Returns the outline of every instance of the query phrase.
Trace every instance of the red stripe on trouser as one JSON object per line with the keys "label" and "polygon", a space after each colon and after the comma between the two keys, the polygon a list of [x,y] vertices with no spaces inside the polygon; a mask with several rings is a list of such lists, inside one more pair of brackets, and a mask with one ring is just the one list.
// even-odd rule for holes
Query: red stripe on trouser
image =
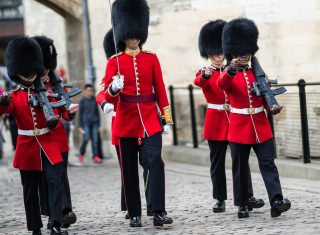
{"label": "red stripe on trouser", "polygon": [[126,193],[125,184],[124,175],[123,171],[122,156],[122,151],[121,140],[119,140],[119,144],[120,160],[120,167],[121,169],[122,181],[124,192],[125,203],[128,210],[127,203]]}
{"label": "red stripe on trouser", "polygon": [[[166,195],[165,197],[166,193],[166,184],[165,169],[165,162],[162,160],[164,159],[161,159],[163,164],[163,168],[164,180],[164,207],[166,205],[165,200],[166,202]],[[160,157],[162,158],[162,156]]]}

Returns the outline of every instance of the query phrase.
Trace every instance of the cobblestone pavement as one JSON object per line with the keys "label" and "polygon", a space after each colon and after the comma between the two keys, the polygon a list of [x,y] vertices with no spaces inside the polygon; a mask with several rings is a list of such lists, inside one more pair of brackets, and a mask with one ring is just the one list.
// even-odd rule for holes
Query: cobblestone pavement
{"label": "cobblestone pavement", "polygon": [[[256,210],[250,214],[250,218],[241,220],[237,218],[237,208],[233,207],[232,196],[231,172],[227,170],[229,199],[227,203],[227,212],[220,214],[212,214],[211,183],[209,177],[209,168],[197,166],[167,162],[166,170],[166,204],[169,215],[173,217],[175,224],[161,228],[153,228],[152,217],[146,217],[144,196],[142,200],[143,204],[142,228],[129,228],[128,221],[124,219],[124,213],[120,211],[120,173],[116,159],[109,159],[99,166],[88,164],[82,167],[69,167],[69,174],[73,199],[74,209],[78,217],[78,222],[73,226],[69,228],[69,234],[184,234],[277,234],[320,234],[320,187],[318,182],[306,180],[280,178],[283,186],[284,195],[292,201],[292,209],[278,218],[271,219],[269,206]],[[11,164],[6,164],[0,161],[0,234],[27,234],[22,196],[22,189],[18,171],[11,168]],[[264,199],[268,203],[266,191],[260,174],[252,173],[255,195]],[[49,231],[43,228],[43,234],[49,234]],[[143,186],[141,181],[141,195],[143,195]],[[44,225],[48,219],[43,218]]]}

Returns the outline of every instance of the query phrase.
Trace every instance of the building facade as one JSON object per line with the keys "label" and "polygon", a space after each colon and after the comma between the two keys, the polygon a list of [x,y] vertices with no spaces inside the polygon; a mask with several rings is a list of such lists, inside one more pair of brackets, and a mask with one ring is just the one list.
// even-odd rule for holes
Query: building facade
{"label": "building facade", "polygon": [[[239,17],[248,17],[255,21],[260,31],[259,44],[260,49],[257,54],[261,63],[271,79],[277,78],[280,83],[295,83],[302,78],[309,82],[317,82],[320,69],[320,56],[320,0],[268,0],[152,0],[148,0],[151,12],[149,39],[143,48],[156,52],[161,62],[165,81],[167,85],[187,87],[192,82],[197,70],[208,62],[200,58],[197,45],[198,36],[201,26],[211,20],[219,18],[228,20]],[[52,0],[23,0],[25,11],[25,32],[30,35],[37,34],[45,34],[55,39],[59,54],[59,63],[65,66],[70,75],[70,62],[77,57],[69,53],[70,48],[68,33],[73,30],[65,27],[67,20],[41,3],[46,2],[52,2]],[[299,156],[301,152],[301,130],[300,125],[297,87],[288,87],[288,93],[278,98],[285,107],[283,113],[275,118],[276,137],[281,154],[291,156]],[[94,64],[97,70],[97,88],[104,73],[106,61],[102,45],[104,35],[111,26],[110,17],[110,9],[107,0],[88,0]],[[181,142],[190,140],[190,113],[187,89],[175,92],[177,112],[177,126]],[[311,141],[318,139],[317,132],[319,124],[318,116],[312,111],[314,107],[320,106],[318,90],[319,86],[307,87],[308,92],[313,95],[307,96],[310,134],[312,133]],[[195,90],[195,103],[197,112],[199,139],[201,139],[203,112],[205,101],[200,91]],[[78,76],[70,76],[71,81],[76,78],[81,85],[79,77],[84,76],[85,66],[78,66]],[[63,4],[74,2],[82,3],[78,0],[58,0]],[[75,47],[83,47],[83,44],[74,42]],[[320,149],[314,149],[315,155],[320,153]],[[104,125],[105,130],[109,125],[108,120]],[[79,36],[78,41],[83,40]]]}

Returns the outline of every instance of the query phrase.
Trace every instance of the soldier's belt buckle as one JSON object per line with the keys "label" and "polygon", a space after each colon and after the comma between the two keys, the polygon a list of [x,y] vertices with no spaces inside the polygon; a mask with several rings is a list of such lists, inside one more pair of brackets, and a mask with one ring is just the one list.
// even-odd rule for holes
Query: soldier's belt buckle
{"label": "soldier's belt buckle", "polygon": [[248,111],[249,114],[255,114],[255,108],[249,108]]}
{"label": "soldier's belt buckle", "polygon": [[34,135],[36,136],[40,135],[40,129],[36,128],[34,130]]}
{"label": "soldier's belt buckle", "polygon": [[223,106],[224,110],[230,110],[230,105],[228,104],[224,104]]}

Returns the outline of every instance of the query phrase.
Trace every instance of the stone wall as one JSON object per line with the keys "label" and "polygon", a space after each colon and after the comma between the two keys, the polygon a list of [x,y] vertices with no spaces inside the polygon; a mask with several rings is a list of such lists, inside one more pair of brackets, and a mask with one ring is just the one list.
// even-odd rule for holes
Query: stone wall
{"label": "stone wall", "polygon": [[[148,0],[151,12],[151,18],[148,41],[143,48],[156,52],[161,62],[164,78],[167,85],[182,86],[187,87],[193,80],[196,71],[207,62],[200,58],[197,46],[198,34],[202,25],[211,20],[219,18],[229,20],[238,17],[247,17],[253,19],[256,23],[260,32],[258,58],[271,79],[277,78],[280,83],[294,83],[302,78],[309,82],[314,82],[318,81],[317,75],[320,71],[320,56],[320,0],[271,0],[267,1],[255,0]],[[26,30],[28,34],[41,33],[52,35],[55,39],[59,52],[59,63],[66,64],[64,25],[64,20],[48,9],[31,0],[24,0],[26,25]],[[277,140],[280,144],[279,150],[282,154],[299,156],[301,152],[300,141],[301,136],[297,88],[289,88],[289,94],[279,98],[280,102],[286,106],[285,113],[275,119],[275,124],[278,130],[287,127],[289,131],[282,130],[277,136]],[[104,35],[111,26],[108,1],[102,0],[88,0],[91,27],[92,45],[94,64],[97,69],[97,83],[97,88],[104,74],[106,61],[102,45]],[[178,117],[177,126],[182,142],[191,140],[191,132],[188,107],[189,103],[187,92],[176,93],[176,102]],[[320,106],[316,100],[318,87],[310,87],[309,92],[314,92],[315,95],[308,98],[310,123],[311,145],[316,146],[316,132],[319,120],[312,111],[313,107]],[[196,91],[195,95],[197,115],[199,122],[199,140],[202,134],[201,107],[206,104],[201,92]],[[103,125],[104,130],[109,129],[109,115]],[[288,136],[293,139],[288,142]]]}
{"label": "stone wall", "polygon": [[49,37],[54,39],[57,50],[58,56],[58,68],[61,64],[64,68],[68,68],[66,46],[65,22],[64,18],[59,15],[52,10],[41,4],[33,0],[24,0],[23,3],[24,8],[24,12],[25,18],[24,16],[25,31],[26,35],[32,36],[37,35],[45,35]]}

